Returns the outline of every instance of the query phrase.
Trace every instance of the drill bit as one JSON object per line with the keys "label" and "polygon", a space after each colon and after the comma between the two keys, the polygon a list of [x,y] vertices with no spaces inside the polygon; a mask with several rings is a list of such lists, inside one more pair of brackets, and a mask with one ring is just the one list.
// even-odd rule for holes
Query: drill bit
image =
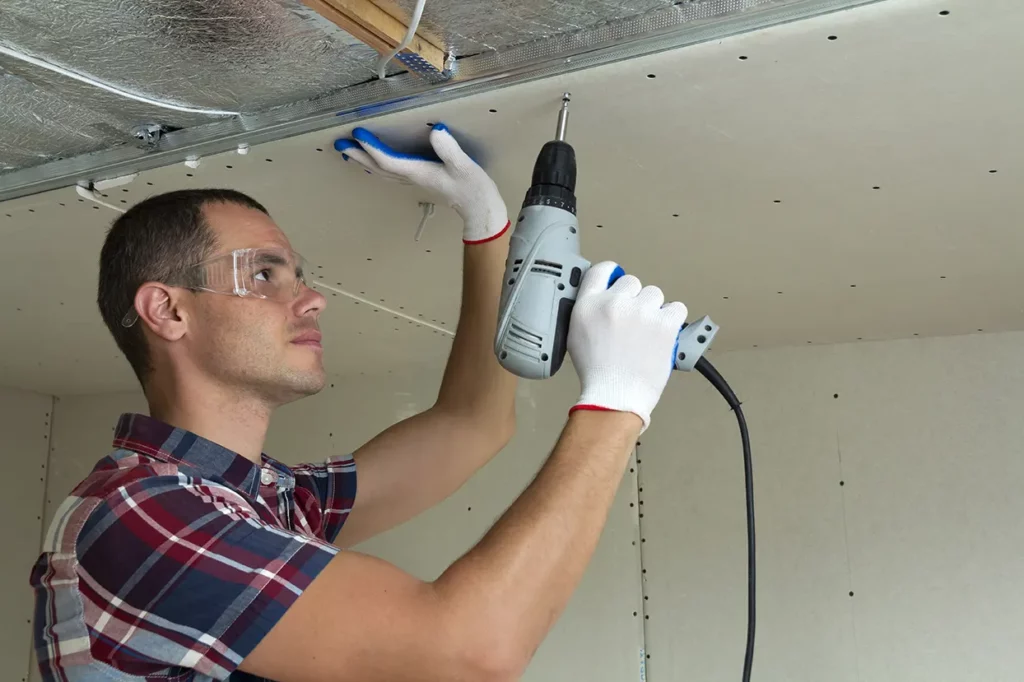
{"label": "drill bit", "polygon": [[570,92],[564,92],[562,100],[562,106],[559,113],[556,140],[564,142],[565,138],[568,120],[568,107],[570,100]]}

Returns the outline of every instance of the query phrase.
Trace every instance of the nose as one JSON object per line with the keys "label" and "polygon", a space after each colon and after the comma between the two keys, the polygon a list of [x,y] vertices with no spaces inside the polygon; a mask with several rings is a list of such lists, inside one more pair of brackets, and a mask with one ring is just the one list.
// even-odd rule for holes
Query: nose
{"label": "nose", "polygon": [[327,302],[326,298],[318,291],[305,284],[302,284],[294,303],[297,315],[301,317],[309,315],[316,317],[321,313],[326,306]]}

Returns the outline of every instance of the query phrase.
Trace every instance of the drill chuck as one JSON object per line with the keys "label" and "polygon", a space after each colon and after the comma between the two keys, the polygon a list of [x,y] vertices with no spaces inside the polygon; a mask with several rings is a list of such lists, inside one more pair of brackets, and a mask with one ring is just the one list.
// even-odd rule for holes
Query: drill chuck
{"label": "drill chuck", "polygon": [[576,197],[574,193],[576,182],[576,164],[575,153],[571,145],[563,141],[554,140],[546,143],[539,153],[535,163],[531,183],[524,200],[523,207],[542,205],[560,208],[576,215]]}
{"label": "drill chuck", "polygon": [[526,194],[523,207],[543,205],[557,207],[576,215],[576,198],[574,193],[576,182],[576,162],[574,149],[565,141],[568,119],[568,106],[570,99],[569,93],[564,93],[562,101],[562,106],[559,114],[555,140],[546,143],[542,148],[535,162],[530,187]]}

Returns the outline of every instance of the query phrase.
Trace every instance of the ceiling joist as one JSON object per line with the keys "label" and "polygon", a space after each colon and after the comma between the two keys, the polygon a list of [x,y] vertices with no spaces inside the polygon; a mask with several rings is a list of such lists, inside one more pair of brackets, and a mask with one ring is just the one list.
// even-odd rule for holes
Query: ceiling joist
{"label": "ceiling joist", "polygon": [[[369,46],[385,55],[403,42],[409,26],[369,0],[303,0],[304,4]],[[444,71],[445,50],[418,31],[402,53],[416,54],[440,72]]]}

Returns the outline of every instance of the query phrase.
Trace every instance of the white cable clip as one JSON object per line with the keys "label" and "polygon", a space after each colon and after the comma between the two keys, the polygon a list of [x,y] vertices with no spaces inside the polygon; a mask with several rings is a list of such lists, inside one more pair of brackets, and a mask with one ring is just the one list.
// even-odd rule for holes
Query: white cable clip
{"label": "white cable clip", "polygon": [[186,166],[192,169],[196,169],[200,166],[201,162],[201,158],[197,155],[188,155],[185,160],[184,163]]}
{"label": "white cable clip", "polygon": [[434,214],[435,206],[433,203],[427,202],[419,202],[419,206],[423,209],[423,214],[415,234],[415,241],[419,241],[424,230],[428,219]]}

